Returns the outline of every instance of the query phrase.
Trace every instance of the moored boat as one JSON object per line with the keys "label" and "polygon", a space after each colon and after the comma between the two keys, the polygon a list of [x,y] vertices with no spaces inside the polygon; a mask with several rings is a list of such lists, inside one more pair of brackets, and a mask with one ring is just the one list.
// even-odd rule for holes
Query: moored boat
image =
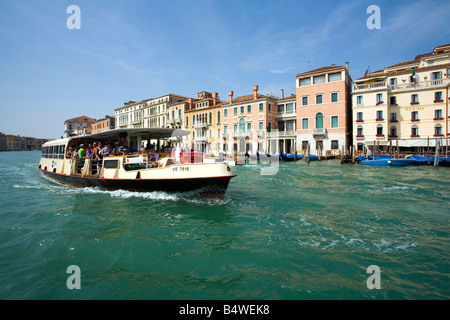
{"label": "moored boat", "polygon": [[[176,129],[154,128],[144,128],[140,129],[116,129],[86,136],[68,138],[50,141],[44,144],[41,158],[38,167],[45,175],[64,183],[78,187],[102,187],[108,189],[121,189],[135,191],[192,191],[197,190],[201,193],[220,196],[224,195],[231,179],[236,176],[232,174],[229,166],[225,163],[203,163],[202,158],[193,153],[169,153],[155,152],[161,150],[138,150],[147,143],[147,148],[152,140],[163,141],[177,140],[182,136],[189,134],[188,131]],[[104,144],[110,141],[126,141],[131,149],[119,155],[108,155],[97,161],[87,157],[80,158],[69,156],[68,151],[80,145],[86,145],[96,142]]]}
{"label": "moored boat", "polygon": [[318,159],[319,158],[315,155],[307,155],[303,158],[308,161],[308,157],[309,157],[309,161],[317,161]]}
{"label": "moored boat", "polygon": [[413,159],[405,159],[383,158],[385,159],[365,160],[359,162],[363,165],[378,166],[404,166],[409,165],[414,163],[416,161]]}
{"label": "moored boat", "polygon": [[[407,155],[403,158],[407,159],[411,159],[415,160],[414,165],[434,165],[435,161],[435,156],[427,156],[411,155]],[[446,158],[440,157],[438,159],[438,165],[441,166],[449,166],[450,164],[450,158]]]}
{"label": "moored boat", "polygon": [[280,156],[283,161],[297,161],[298,159],[297,155],[295,154],[289,154],[281,153]]}

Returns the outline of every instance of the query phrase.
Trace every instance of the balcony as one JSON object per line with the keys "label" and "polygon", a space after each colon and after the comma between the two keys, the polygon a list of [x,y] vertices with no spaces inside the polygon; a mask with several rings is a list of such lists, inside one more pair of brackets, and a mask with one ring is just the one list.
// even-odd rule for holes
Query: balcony
{"label": "balcony", "polygon": [[355,84],[353,88],[353,93],[369,92],[372,91],[388,90],[391,92],[409,91],[422,90],[449,86],[450,81],[449,77],[444,79],[427,80],[414,83],[406,83],[406,81],[400,84],[388,85],[386,81],[380,81],[368,83]]}
{"label": "balcony", "polygon": [[276,117],[279,118],[295,117],[296,115],[296,110],[291,110],[287,111],[281,111],[276,113]]}
{"label": "balcony", "polygon": [[206,123],[195,123],[194,126],[195,129],[201,129],[206,128],[204,129],[208,128],[208,124]]}
{"label": "balcony", "polygon": [[373,91],[377,91],[389,88],[386,81],[379,81],[377,82],[368,83],[362,84],[355,84],[354,87],[354,92]]}
{"label": "balcony", "polygon": [[295,131],[276,131],[272,132],[268,132],[267,135],[268,138],[287,137],[294,137],[296,135]]}
{"label": "balcony", "polygon": [[250,132],[234,132],[236,133],[232,133],[232,138],[247,138],[251,139],[252,137],[252,133]]}
{"label": "balcony", "polygon": [[403,91],[411,91],[423,89],[429,89],[435,87],[445,87],[450,83],[450,79],[434,79],[436,80],[419,81],[421,82],[411,83],[407,83],[405,82],[401,84],[397,84],[395,85],[389,86],[390,91],[394,92]]}
{"label": "balcony", "polygon": [[195,142],[207,142],[207,137],[205,136],[201,136],[203,137],[195,137]]}
{"label": "balcony", "polygon": [[326,129],[324,128],[314,128],[312,134],[314,138],[324,138],[326,135]]}

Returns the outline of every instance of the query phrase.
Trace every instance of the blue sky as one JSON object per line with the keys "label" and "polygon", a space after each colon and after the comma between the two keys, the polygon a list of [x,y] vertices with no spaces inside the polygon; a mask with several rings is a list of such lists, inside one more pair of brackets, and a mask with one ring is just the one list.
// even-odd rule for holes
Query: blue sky
{"label": "blue sky", "polygon": [[[450,31],[448,24],[450,1],[434,0],[419,1],[309,0],[132,0],[125,1],[84,0],[0,0],[0,132],[42,138],[59,138],[63,133],[65,119],[84,115],[96,118],[114,114],[114,109],[131,100],[137,101],[172,93],[193,97],[200,91],[218,92],[221,99],[227,100],[229,90],[233,90],[236,96],[252,93],[252,86],[258,84],[260,93],[279,95],[283,88],[286,96],[295,92],[295,74],[332,64],[343,65],[348,60],[352,79],[360,78],[369,66],[372,71],[400,62],[414,59],[416,55],[432,51],[435,46],[450,43]],[[78,5],[81,11],[81,30],[69,30],[65,24],[70,15],[65,12],[70,5]],[[365,12],[371,4],[381,8],[381,30],[369,30],[365,23],[370,16]]]}

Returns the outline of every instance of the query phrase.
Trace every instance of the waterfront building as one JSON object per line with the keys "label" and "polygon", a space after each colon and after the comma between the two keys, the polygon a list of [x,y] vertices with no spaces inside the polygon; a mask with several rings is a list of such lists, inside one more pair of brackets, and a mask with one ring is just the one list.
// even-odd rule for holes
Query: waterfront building
{"label": "waterfront building", "polygon": [[267,136],[273,129],[277,129],[276,109],[278,98],[271,95],[263,95],[258,93],[258,85],[253,85],[253,94],[241,96],[234,98],[234,92],[229,90],[229,102],[222,105],[223,114],[222,131],[223,150],[226,154],[231,155],[235,153],[243,153],[256,154],[256,152],[273,154],[278,153],[278,143],[273,143],[273,140],[269,140]]}
{"label": "waterfront building", "polygon": [[0,132],[0,151],[28,151],[41,150],[43,144],[49,140],[46,139],[39,139],[32,137],[24,137],[13,135],[5,135]]}
{"label": "waterfront building", "polygon": [[197,93],[197,99],[189,99],[186,104],[185,115],[185,124],[184,128],[190,132],[185,148],[216,155],[222,151],[221,133],[222,133],[221,121],[222,115],[222,107],[225,102],[220,100],[217,92],[213,93],[204,91]]}
{"label": "waterfront building", "polygon": [[143,116],[142,116],[145,102],[141,101],[139,102],[133,101],[129,101],[124,103],[124,105],[120,107],[115,109],[115,117],[116,121],[115,126],[117,128],[139,128],[143,127],[142,120]]}
{"label": "waterfront building", "polygon": [[66,120],[64,124],[65,128],[65,138],[78,133],[84,130],[80,128],[83,128],[90,127],[92,123],[96,122],[96,119],[91,118],[86,116],[81,116],[79,117]]}
{"label": "waterfront building", "polygon": [[7,149],[6,139],[5,134],[4,134],[0,132],[0,151],[6,151]]}
{"label": "waterfront building", "polygon": [[165,128],[170,128],[168,106],[171,104],[184,101],[189,98],[183,96],[172,94],[168,94],[157,98],[150,99],[143,101],[142,116],[142,126],[148,128],[152,127]]}
{"label": "waterfront building", "polygon": [[22,150],[22,143],[20,137],[13,135],[5,135],[7,150],[12,151],[18,151]]}
{"label": "waterfront building", "polygon": [[284,97],[284,90],[281,90],[281,98],[276,103],[276,115],[277,129],[267,133],[267,137],[268,141],[276,143],[278,142],[278,149],[279,153],[294,154],[297,150],[296,146],[297,144],[297,139],[296,130],[297,126],[296,121],[297,118],[296,113],[296,96],[294,93],[288,97]]}
{"label": "waterfront building", "polygon": [[397,141],[400,147],[413,151],[417,147],[426,147],[430,138],[430,145],[435,145],[436,139],[448,137],[449,129],[448,125],[449,113],[448,109],[449,99],[450,71],[450,44],[436,47],[432,52],[418,55],[414,60],[401,62],[374,72],[368,72],[362,77],[355,80],[353,91],[353,135],[359,150],[364,150],[364,145],[372,145],[376,143],[381,149],[388,150],[390,144],[396,145]]}
{"label": "waterfront building", "polygon": [[93,134],[109,130],[115,129],[115,117],[106,115],[105,118],[98,120],[90,125],[92,126],[92,130],[91,130]]}
{"label": "waterfront building", "polygon": [[309,144],[311,154],[317,154],[322,152],[322,155],[331,154],[336,154],[344,147],[346,150],[352,143],[352,137],[351,133],[352,125],[351,92],[352,84],[352,80],[349,74],[348,63],[343,66],[338,66],[334,65],[328,66],[298,74],[296,77],[296,83],[297,147],[297,151],[303,153],[306,151]]}
{"label": "waterfront building", "polygon": [[[167,111],[168,123],[170,128],[181,129],[185,129],[185,123],[186,123],[184,119],[185,115],[185,110],[188,109],[190,104],[192,104],[193,98],[188,98],[180,101],[176,101],[168,104],[167,108],[168,112]],[[188,137],[183,136],[177,138],[172,139],[171,144],[172,147],[177,147],[185,149],[190,149],[191,144]]]}

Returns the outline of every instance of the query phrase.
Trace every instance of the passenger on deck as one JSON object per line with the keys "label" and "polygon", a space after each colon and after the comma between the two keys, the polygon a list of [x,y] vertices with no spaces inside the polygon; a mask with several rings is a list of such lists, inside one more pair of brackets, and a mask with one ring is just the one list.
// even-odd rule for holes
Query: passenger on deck
{"label": "passenger on deck", "polygon": [[86,155],[85,145],[84,144],[80,144],[80,147],[78,151],[78,157],[81,164],[84,164]]}
{"label": "passenger on deck", "polygon": [[118,151],[118,155],[124,155],[122,156],[126,155],[129,151],[127,144],[127,140],[123,140],[121,147],[120,145]]}
{"label": "passenger on deck", "polygon": [[86,155],[87,153],[86,157],[88,158],[91,158],[92,157],[93,149],[92,145],[90,144],[89,144],[86,150]]}
{"label": "passenger on deck", "polygon": [[68,150],[66,154],[66,158],[68,159],[72,158],[72,156],[73,152],[72,147],[68,147]]}
{"label": "passenger on deck", "polygon": [[119,143],[117,140],[114,145],[113,152],[112,154],[115,156],[118,156],[119,154],[119,147],[120,149]]}
{"label": "passenger on deck", "polygon": [[99,154],[100,152],[100,148],[99,148],[97,143],[95,141],[93,144],[93,150],[91,156],[92,166],[93,172],[94,170],[97,174],[99,170],[99,166],[101,162],[101,159]]}
{"label": "passenger on deck", "polygon": [[100,155],[101,153],[102,157],[106,157],[112,155],[112,152],[111,143],[107,143],[107,145],[102,149]]}
{"label": "passenger on deck", "polygon": [[76,147],[74,147],[72,154],[72,159],[78,159],[79,154],[78,153],[78,148]]}

